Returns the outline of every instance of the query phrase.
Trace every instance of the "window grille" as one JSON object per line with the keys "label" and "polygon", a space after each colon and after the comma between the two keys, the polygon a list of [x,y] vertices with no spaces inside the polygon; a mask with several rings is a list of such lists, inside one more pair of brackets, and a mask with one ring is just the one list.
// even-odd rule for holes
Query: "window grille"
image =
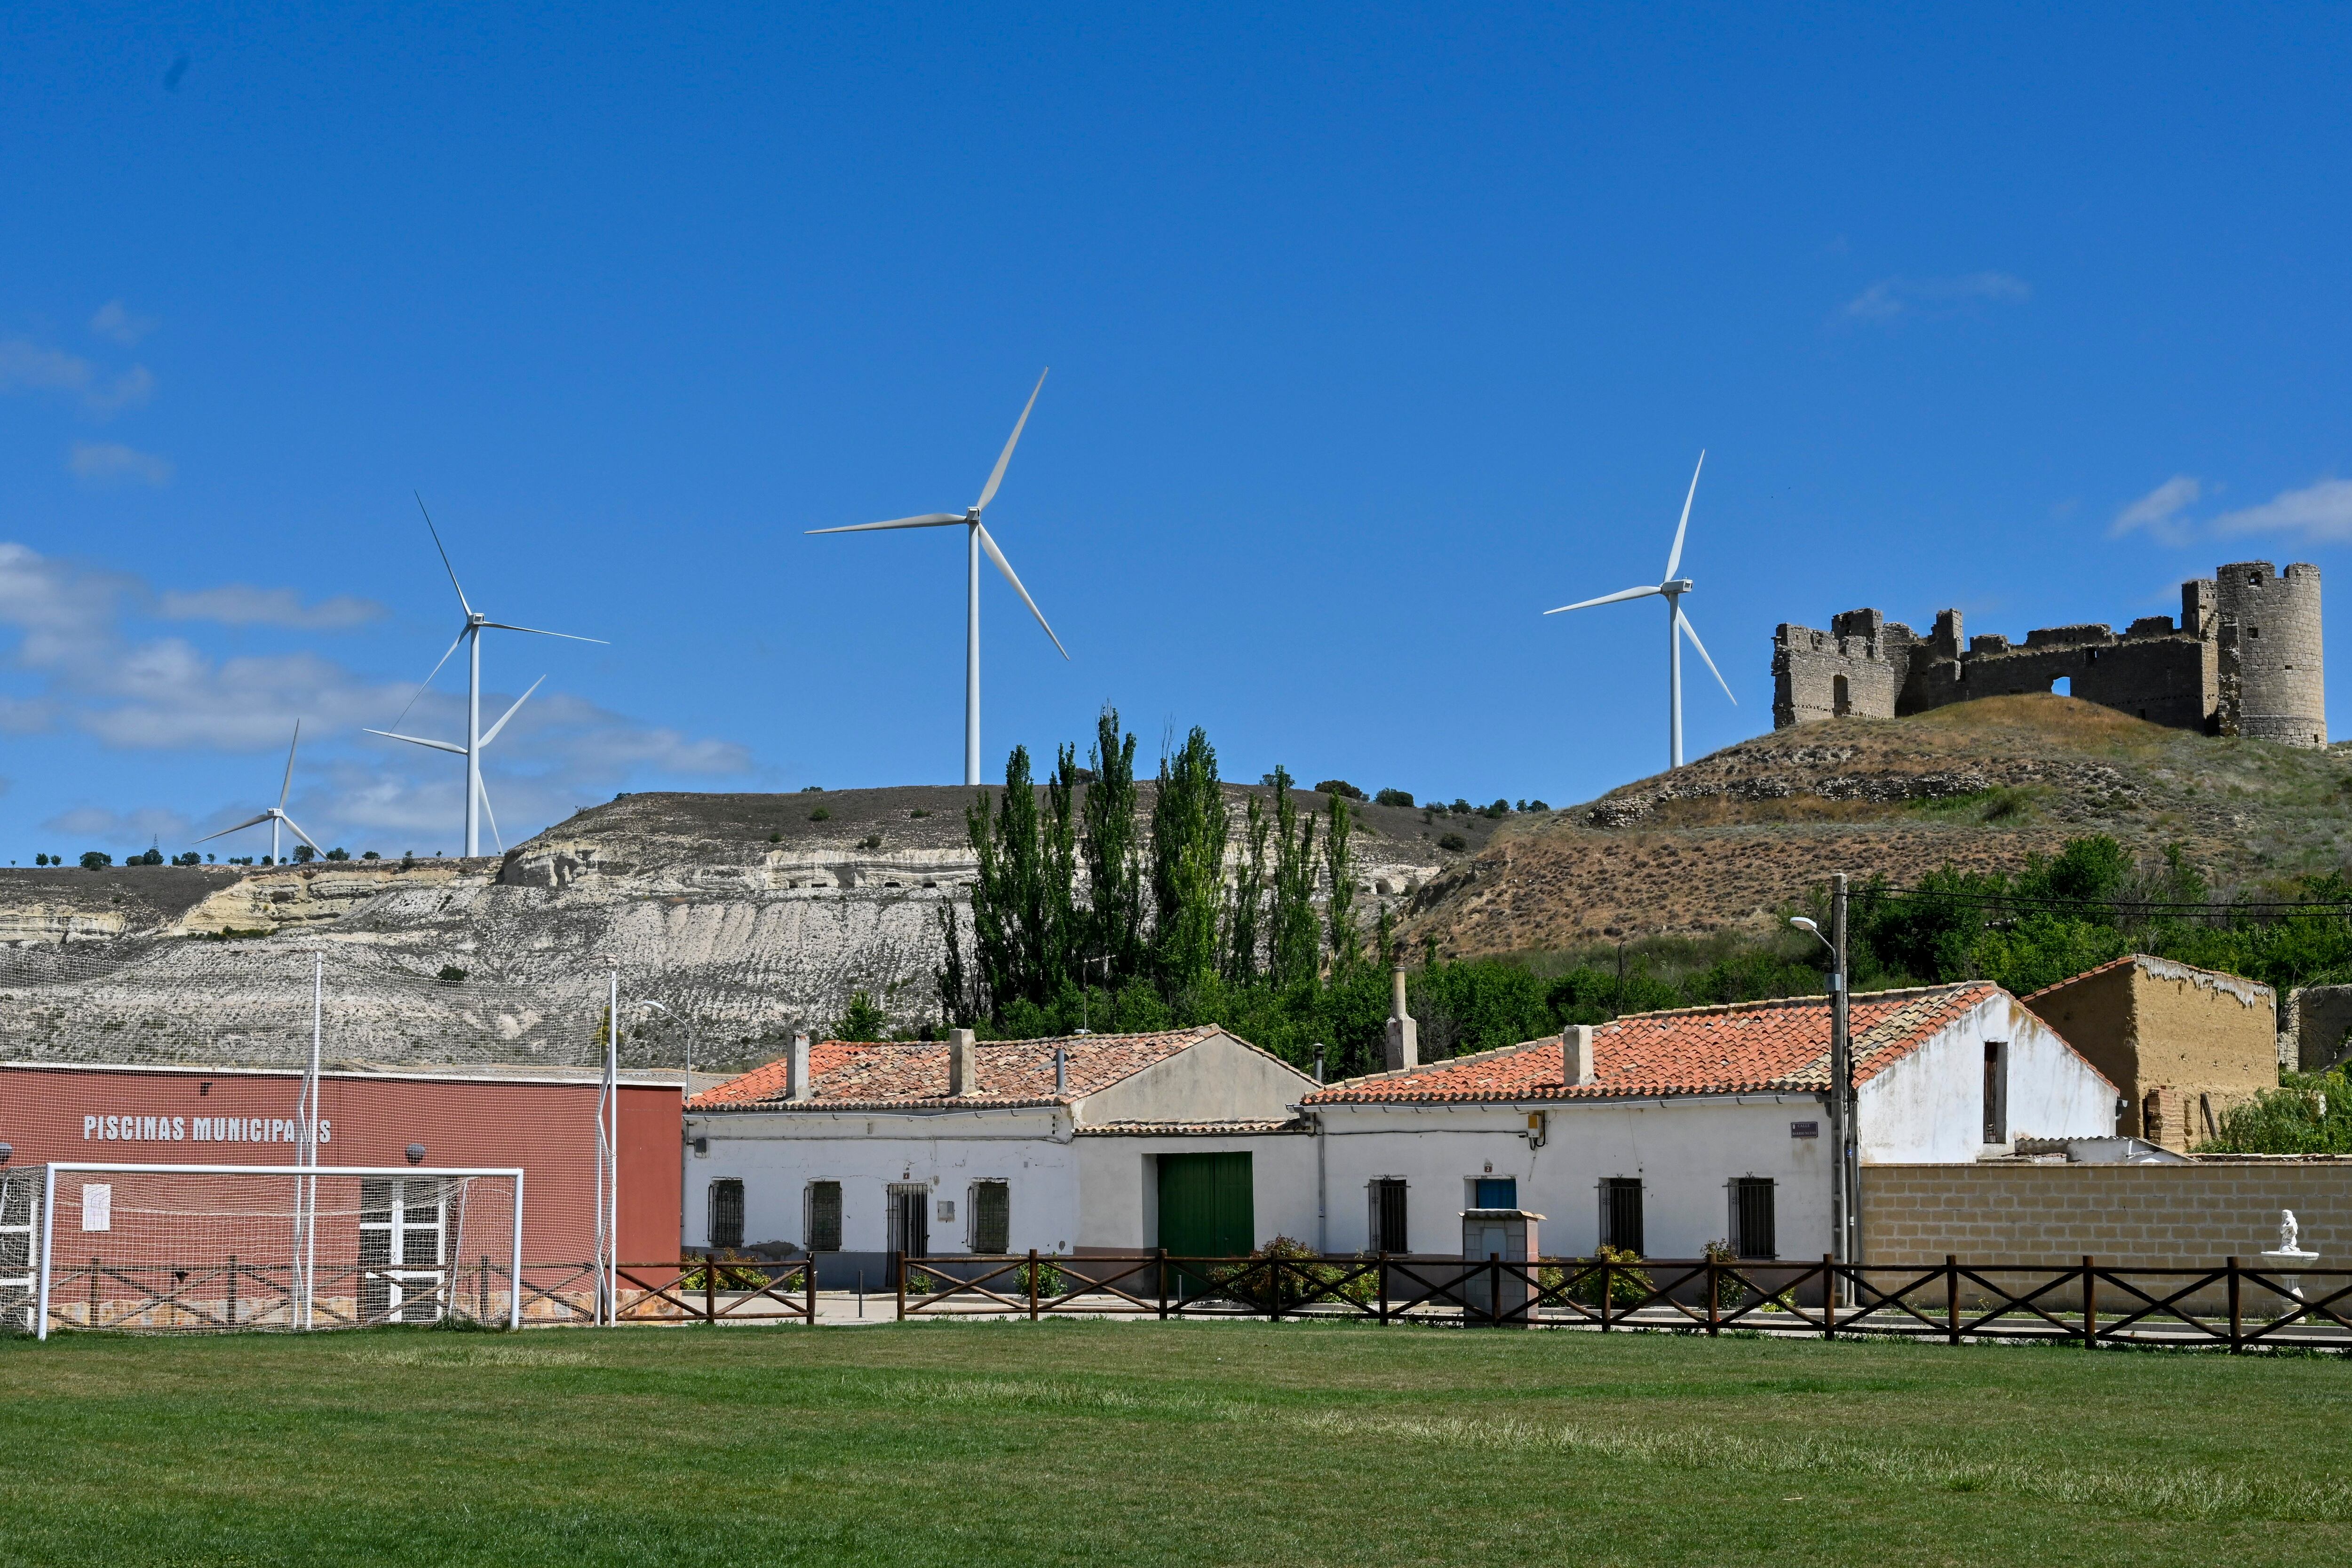
{"label": "window grille", "polygon": [[805,1202],[805,1246],[808,1252],[837,1252],[843,1247],[843,1205],[841,1183],[835,1181],[815,1181],[807,1185]]}
{"label": "window grille", "polygon": [[745,1209],[744,1184],[740,1179],[729,1178],[710,1181],[708,1190],[708,1243],[712,1248],[740,1248],[744,1240]]}
{"label": "window grille", "polygon": [[1010,1251],[1010,1207],[1009,1183],[992,1180],[972,1183],[968,1198],[970,1223],[969,1251],[979,1254],[996,1255]]}
{"label": "window grille", "polygon": [[1643,1186],[1640,1178],[1610,1177],[1600,1183],[1600,1237],[1601,1245],[1639,1255],[1644,1253],[1643,1201]]}
{"label": "window grille", "polygon": [[1373,1180],[1369,1185],[1371,1249],[1381,1252],[1403,1253],[1409,1252],[1407,1200],[1408,1184],[1404,1178],[1385,1177]]}
{"label": "window grille", "polygon": [[1774,1180],[1748,1176],[1730,1181],[1731,1239],[1736,1255],[1743,1258],[1776,1258],[1777,1253]]}

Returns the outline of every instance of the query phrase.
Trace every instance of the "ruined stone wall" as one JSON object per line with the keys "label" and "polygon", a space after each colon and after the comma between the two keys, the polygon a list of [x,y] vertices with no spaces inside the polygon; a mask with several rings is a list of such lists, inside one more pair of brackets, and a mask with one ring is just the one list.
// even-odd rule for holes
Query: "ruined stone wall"
{"label": "ruined stone wall", "polygon": [[2219,697],[2214,645],[2175,633],[2169,617],[2136,623],[2134,630],[2119,637],[2103,625],[2032,631],[2022,648],[2000,637],[1978,637],[1964,658],[1916,661],[1899,710],[1908,714],[1982,697],[2048,692],[2063,687],[2068,694],[2170,727],[2210,731]]}
{"label": "ruined stone wall", "polygon": [[2282,1068],[2309,1072],[2323,1071],[2346,1054],[2352,1036],[2352,984],[2298,987],[2289,992],[2282,1016],[2283,1028],[2279,1039],[2279,1059]]}
{"label": "ruined stone wall", "polygon": [[1886,624],[1875,610],[1859,610],[1834,616],[1830,633],[1783,623],[1775,632],[1775,728],[1838,716],[1894,718],[1916,635],[1901,623]]}
{"label": "ruined stone wall", "polygon": [[2239,703],[2234,732],[2297,745],[2324,746],[2326,742],[2319,572],[2315,565],[2294,563],[2277,575],[2269,562],[2251,562],[2224,565],[2216,575],[2218,614],[2238,626]]}

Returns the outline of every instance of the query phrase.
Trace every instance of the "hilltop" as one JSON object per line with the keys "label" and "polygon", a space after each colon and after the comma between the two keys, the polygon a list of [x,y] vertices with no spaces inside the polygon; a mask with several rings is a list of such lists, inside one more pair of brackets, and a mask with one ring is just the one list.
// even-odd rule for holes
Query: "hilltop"
{"label": "hilltop", "polygon": [[2144,856],[2175,843],[2221,888],[2341,868],[2352,847],[2352,755],[2168,729],[2073,698],[2037,694],[1979,700],[1901,719],[1837,719],[1772,731],[1559,812],[1509,819],[1484,847],[1417,894],[1403,929],[1409,937],[1437,936],[1442,952],[1463,956],[1559,951],[1622,938],[1760,926],[1838,869],[1860,879],[1882,872],[1898,885],[1947,863],[1971,869],[2011,869],[2084,834],[2106,833]]}

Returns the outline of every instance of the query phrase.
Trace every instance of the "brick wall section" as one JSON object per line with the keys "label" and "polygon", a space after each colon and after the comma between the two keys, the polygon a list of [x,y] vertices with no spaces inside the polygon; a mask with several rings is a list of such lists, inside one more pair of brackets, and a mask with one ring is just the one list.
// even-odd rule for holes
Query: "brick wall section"
{"label": "brick wall section", "polygon": [[2280,1209],[2294,1209],[2301,1225],[2301,1246],[2320,1253],[2320,1268],[2352,1268],[2352,1157],[2218,1157],[2165,1165],[1985,1163],[1970,1165],[1871,1165],[1863,1169],[1863,1258],[1873,1267],[1936,1266],[1950,1254],[1966,1262],[1996,1260],[2040,1266],[2076,1265],[2086,1254],[2115,1267],[2208,1268],[2233,1255],[2251,1267],[2259,1252],[2275,1246]]}

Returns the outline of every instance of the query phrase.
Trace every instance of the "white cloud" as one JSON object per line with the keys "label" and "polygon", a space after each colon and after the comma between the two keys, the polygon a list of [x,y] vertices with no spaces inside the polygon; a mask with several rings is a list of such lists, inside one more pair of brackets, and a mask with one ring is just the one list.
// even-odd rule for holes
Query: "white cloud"
{"label": "white cloud", "polygon": [[106,485],[136,482],[158,489],[168,484],[176,470],[171,459],[159,455],[142,452],[121,443],[76,442],[69,450],[67,467],[78,477],[92,484]]}
{"label": "white cloud", "polygon": [[2187,509],[2202,498],[2202,486],[2196,477],[2175,475],[2122,510],[2108,528],[2109,538],[2120,538],[2136,531],[2145,531],[2168,546],[2188,544],[2192,535],[2191,520],[2185,515]]}
{"label": "white cloud", "polygon": [[114,300],[100,308],[89,323],[90,331],[124,346],[132,346],[159,324],[154,318],[135,316],[129,311],[121,300]]}
{"label": "white cloud", "polygon": [[1844,306],[1842,313],[1850,319],[1885,323],[1923,310],[1944,310],[1974,301],[2021,300],[2031,297],[2031,285],[2011,275],[1990,270],[1953,277],[1916,279],[1896,277],[1874,282]]}
{"label": "white cloud", "polygon": [[[299,718],[305,737],[289,810],[321,843],[384,850],[456,848],[463,793],[460,758],[359,734],[362,727],[388,725],[415,690],[408,679],[375,679],[311,652],[218,658],[187,636],[134,636],[125,618],[155,605],[183,617],[246,625],[229,612],[257,605],[321,617],[336,601],[304,607],[293,591],[240,586],[155,596],[140,579],[39,554],[20,543],[0,542],[0,629],[19,634],[0,667],[38,689],[0,695],[0,731],[78,731],[113,749],[152,752],[214,751],[254,755],[253,801],[233,800],[208,813],[173,815],[174,832],[149,807],[56,827],[105,837],[110,845],[143,848],[152,834],[185,848],[185,835],[227,826],[274,800],[289,736]],[[541,687],[484,755],[491,798],[508,845],[646,775],[721,776],[749,773],[752,760],[741,745],[641,723],[576,696]],[[451,740],[463,734],[464,698],[446,688],[426,692],[398,727],[410,733]],[[492,644],[495,688],[484,693],[486,714],[501,714],[537,671],[508,659],[509,644]],[[409,835],[409,842],[352,842],[368,834]]]}
{"label": "white cloud", "polygon": [[228,584],[195,592],[166,591],[159,600],[159,613],[165,619],[209,621],[229,626],[265,626],[310,630],[344,630],[379,619],[387,613],[383,605],[369,600],[342,595],[305,605],[293,589],[264,589],[244,584]]}
{"label": "white cloud", "polygon": [[20,339],[0,340],[0,392],[53,392],[73,395],[88,412],[101,418],[149,400],[154,389],[154,377],[143,365],[134,365],[108,382],[91,362]]}
{"label": "white cloud", "polygon": [[2267,503],[2225,514],[2215,521],[2215,531],[2224,534],[2272,531],[2295,534],[2309,542],[2337,542],[2352,540],[2352,481],[2326,479],[2301,489],[2283,492]]}

